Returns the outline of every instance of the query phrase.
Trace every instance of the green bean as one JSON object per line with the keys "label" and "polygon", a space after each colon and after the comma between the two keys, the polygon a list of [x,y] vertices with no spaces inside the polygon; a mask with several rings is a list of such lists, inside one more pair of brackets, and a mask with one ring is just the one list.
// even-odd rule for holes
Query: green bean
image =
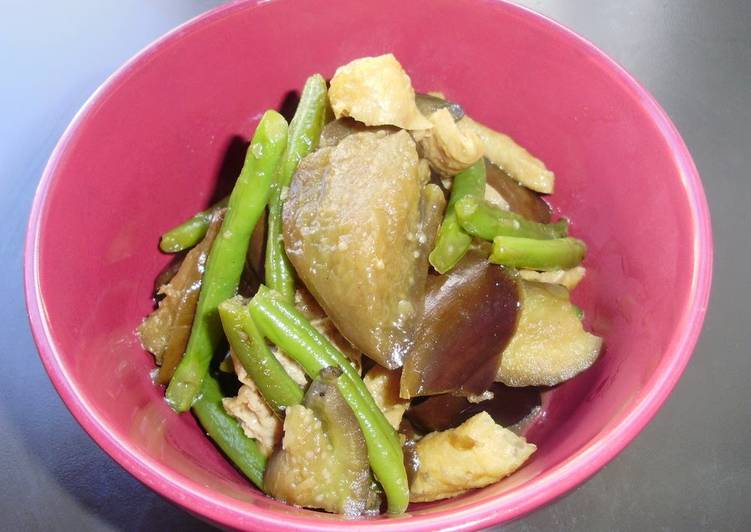
{"label": "green bean", "polygon": [[303,399],[303,392],[297,384],[289,376],[281,364],[271,352],[249,313],[240,295],[222,302],[219,306],[219,313],[225,334],[234,353],[258,388],[266,402],[279,413],[283,412],[285,407],[301,403]]}
{"label": "green bean", "polygon": [[263,489],[263,478],[266,465],[266,458],[259,449],[257,443],[245,435],[237,420],[228,414],[225,410],[222,403],[223,396],[218,383],[212,375],[207,374],[203,380],[201,392],[193,405],[193,411],[202,426],[209,436],[242,473],[246,475],[257,487]]}
{"label": "green bean", "polygon": [[252,316],[264,335],[300,364],[311,378],[315,378],[326,367],[333,366],[341,369],[344,377],[338,379],[337,384],[339,390],[357,418],[367,444],[369,462],[374,473],[386,493],[389,513],[402,513],[408,505],[409,493],[400,440],[378,407],[357,373],[346,358],[291,305],[266,287],[262,286],[248,305]]}
{"label": "green bean", "polygon": [[294,271],[286,255],[282,239],[282,193],[284,188],[288,187],[300,161],[317,147],[324,122],[327,97],[327,87],[324,78],[319,74],[313,74],[305,83],[296,112],[290,124],[288,143],[273,185],[269,203],[268,226],[265,263],[265,281],[268,286],[278,292],[290,302],[294,301],[295,284]]}
{"label": "green bean", "polygon": [[491,241],[497,236],[511,236],[540,239],[550,239],[566,237],[568,232],[568,221],[563,219],[551,224],[544,224],[530,221],[516,213],[501,209],[485,201],[472,197],[464,197],[456,203],[455,210],[459,225],[470,235],[486,240]]}
{"label": "green bean", "polygon": [[262,215],[268,200],[272,180],[287,141],[287,123],[281,115],[274,111],[267,111],[259,123],[247,153],[244,165],[231,194],[222,227],[209,253],[191,333],[185,353],[167,389],[166,399],[175,410],[182,412],[188,409],[199,391],[213,355],[222,340],[222,330],[217,308],[220,303],[236,294],[244,265],[251,235],[257,222]]}
{"label": "green bean", "polygon": [[580,264],[586,253],[586,244],[580,240],[571,237],[549,240],[542,240],[504,236],[498,236],[493,240],[492,252],[489,260],[494,263],[516,268],[524,268],[544,271],[549,270],[567,269],[572,268]]}
{"label": "green bean", "polygon": [[[347,358],[323,335],[315,329],[295,307],[284,300],[278,293],[262,285],[248,306],[255,323],[267,338],[300,364],[305,372],[312,378],[316,378],[318,371],[329,366],[340,366],[344,374],[354,381],[359,381],[360,377]],[[381,412],[364,385],[358,389],[364,402],[375,414]],[[376,416],[397,447],[401,447],[401,443],[384,416]],[[288,348],[294,349],[295,353],[288,352]],[[302,352],[302,345],[308,351]],[[280,318],[285,323],[279,322]]]}
{"label": "green bean", "polygon": [[441,274],[448,272],[460,261],[468,249],[472,241],[472,237],[460,227],[455,210],[455,204],[464,197],[473,197],[480,198],[484,197],[485,181],[485,170],[484,159],[480,160],[469,168],[456,175],[453,180],[450,197],[446,209],[443,221],[439,230],[434,248],[429,256],[430,264]]}
{"label": "green bean", "polygon": [[202,240],[208,229],[213,214],[216,210],[226,207],[229,197],[225,197],[207,209],[198,213],[186,221],[164,233],[161,237],[160,242],[160,250],[166,253],[176,253],[192,247]]}

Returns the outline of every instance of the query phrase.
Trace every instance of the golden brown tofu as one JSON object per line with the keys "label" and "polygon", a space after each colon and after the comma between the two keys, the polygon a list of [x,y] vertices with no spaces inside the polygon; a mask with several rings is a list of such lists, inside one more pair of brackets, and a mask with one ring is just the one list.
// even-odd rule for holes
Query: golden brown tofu
{"label": "golden brown tofu", "polygon": [[586,270],[583,266],[577,266],[567,270],[557,270],[541,272],[534,270],[520,269],[519,273],[522,278],[528,281],[533,281],[551,284],[557,284],[563,286],[569,290],[573,290],[585,276]]}
{"label": "golden brown tofu", "polygon": [[543,162],[532,155],[526,149],[515,142],[511,137],[493,130],[465,116],[457,123],[461,132],[472,132],[478,135],[483,144],[486,158],[504,170],[523,185],[535,191],[548,194],[553,192],[554,186],[554,175],[552,171],[548,170]]}
{"label": "golden brown tofu", "polygon": [[392,125],[411,130],[428,129],[433,126],[419,111],[415,102],[415,93],[408,75],[392,54],[386,54],[376,57],[364,57],[339,67],[331,80],[328,96],[336,118],[351,117],[369,126]]}
{"label": "golden brown tofu", "polygon": [[398,429],[400,425],[402,417],[409,405],[409,400],[404,400],[399,397],[400,380],[400,372],[397,370],[388,370],[378,365],[374,365],[363,378],[363,382],[374,399],[376,403],[394,429]]}
{"label": "golden brown tofu", "polygon": [[[256,440],[259,444],[261,451],[268,457],[282,437],[282,422],[268,405],[260,392],[240,362],[231,352],[230,359],[237,377],[242,384],[236,397],[225,398],[222,403],[226,411],[238,420],[246,436]],[[304,371],[298,363],[288,357],[277,348],[273,346],[272,351],[274,355],[294,382],[304,388],[308,383]]]}
{"label": "golden brown tofu", "polygon": [[483,156],[484,147],[479,137],[475,132],[467,130],[463,131],[459,129],[448,109],[442,108],[431,114],[429,118],[434,128],[416,134],[423,155],[430,164],[431,168],[443,176],[453,176],[471,166]]}
{"label": "golden brown tofu", "polygon": [[425,502],[454,497],[470,489],[483,487],[498,481],[512,473],[520,467],[536,449],[535,445],[527,443],[525,439],[496,424],[487,412],[481,412],[472,417],[456,428],[429,434],[417,442],[416,446],[419,462],[419,469],[410,486],[410,502]]}
{"label": "golden brown tofu", "polygon": [[272,346],[271,350],[286,372],[291,378],[292,380],[303,388],[307,387],[308,381],[306,375],[302,367],[295,361],[289,357],[276,346]]}
{"label": "golden brown tofu", "polygon": [[382,132],[367,132],[350,135],[332,148],[322,148],[303,159],[292,181],[283,211],[285,247],[289,258],[300,278],[344,337],[359,350],[380,364],[393,369],[400,366],[411,341],[421,309],[427,273],[427,259],[422,250],[428,239],[425,232],[428,215],[423,215],[421,207],[425,186],[429,177],[426,164],[419,163],[414,141],[404,130],[393,134]]}
{"label": "golden brown tofu", "polygon": [[260,449],[265,456],[269,457],[277,443],[282,439],[282,422],[264,400],[260,392],[234,354],[232,358],[238,379],[243,383],[236,397],[227,398],[223,399],[223,405],[228,414],[236,418],[240,424],[246,436],[257,441]]}

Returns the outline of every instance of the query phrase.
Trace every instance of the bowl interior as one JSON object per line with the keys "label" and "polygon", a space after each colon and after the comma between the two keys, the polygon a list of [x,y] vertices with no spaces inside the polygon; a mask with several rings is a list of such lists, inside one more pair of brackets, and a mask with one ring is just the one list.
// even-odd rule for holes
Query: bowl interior
{"label": "bowl interior", "polygon": [[[190,415],[174,415],[161,399],[164,391],[151,383],[152,358],[141,349],[133,331],[150,309],[153,279],[170,258],[157,250],[159,233],[207,205],[238,171],[247,141],[264,109],[278,108],[312,71],[331,76],[335,67],[356,57],[393,51],[411,75],[417,90],[438,90],[462,104],[471,116],[511,135],[549,165],[558,175],[552,205],[573,220],[573,233],[589,243],[588,276],[575,295],[590,328],[605,338],[606,348],[596,366],[547,394],[545,416],[527,435],[540,447],[528,465],[504,482],[447,502],[411,506],[409,514],[399,519],[381,518],[368,524],[427,526],[451,515],[464,517],[455,524],[487,523],[516,515],[549,498],[544,492],[554,471],[578,483],[595,469],[566,472],[573,456],[582,459],[600,445],[616,446],[602,463],[626,443],[602,442],[603,435],[632,414],[636,404],[659,381],[669,391],[688,355],[673,348],[688,332],[680,327],[691,304],[698,257],[696,213],[668,124],[646,95],[596,50],[552,23],[514,6],[477,0],[353,1],[276,0],[227,6],[171,34],[118,73],[85,108],[55,154],[37,198],[37,221],[32,220],[31,297],[39,309],[35,330],[45,363],[71,409],[105,449],[146,483],[201,514],[232,526],[248,526],[285,517],[298,526],[334,526],[336,517],[285,506],[259,495],[217,452]],[[493,500],[493,511],[478,518],[472,511]]]}

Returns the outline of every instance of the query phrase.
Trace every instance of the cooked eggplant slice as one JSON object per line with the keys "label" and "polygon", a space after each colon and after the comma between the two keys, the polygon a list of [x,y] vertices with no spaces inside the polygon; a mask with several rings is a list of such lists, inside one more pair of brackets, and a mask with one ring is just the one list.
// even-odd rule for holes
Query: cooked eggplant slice
{"label": "cooked eggplant slice", "polygon": [[489,263],[482,253],[473,249],[449,274],[429,276],[426,291],[424,315],[413,347],[406,359],[402,373],[400,394],[404,398],[453,392],[463,395],[482,393],[490,387],[498,370],[500,354],[508,343],[516,328],[519,300],[517,281],[503,269]]}
{"label": "cooked eggplant slice", "polygon": [[602,344],[602,339],[585,331],[576,308],[569,300],[569,292],[563,286],[521,281],[522,308],[516,333],[502,354],[497,380],[511,386],[533,386],[542,385],[551,386],[571,378],[592,365],[599,355]]}
{"label": "cooked eggplant slice", "polygon": [[264,478],[264,490],[274,497],[285,502],[309,508],[318,508],[352,517],[378,509],[379,501],[373,487],[369,464],[366,444],[357,420],[350,408],[337,389],[336,382],[341,374],[339,369],[325,368],[311,384],[305,396],[303,405],[289,407],[285,418],[283,442],[268,462]]}
{"label": "cooked eggplant slice", "polygon": [[319,147],[331,147],[335,146],[345,138],[350,135],[363,132],[372,132],[383,131],[387,133],[395,133],[400,129],[394,126],[368,126],[350,117],[344,117],[332,121],[326,124],[321,133],[321,137],[319,143]]}
{"label": "cooked eggplant slice", "polygon": [[463,397],[450,394],[444,394],[431,397],[410,407],[406,414],[410,422],[424,432],[442,431],[459,425],[476,414],[483,411],[487,412],[496,423],[504,427],[510,428],[526,418],[540,406],[541,402],[539,389],[535,387],[528,387],[516,388],[506,386],[500,383],[494,383],[488,390],[493,395],[489,399],[478,402],[470,402],[467,397]]}
{"label": "cooked eggplant slice", "polygon": [[164,295],[159,293],[160,290],[163,286],[168,284],[175,276],[179,270],[188,252],[189,251],[182,251],[173,255],[170,261],[160,272],[157,276],[154,282],[154,298],[158,300]]}
{"label": "cooked eggplant slice", "polygon": [[431,189],[425,186],[429,176],[427,164],[418,161],[415,143],[405,130],[394,134],[367,132],[350,135],[333,148],[322,148],[303,159],[293,179],[284,208],[284,238],[287,254],[299,277],[340,331],[356,348],[383,366],[392,369],[401,366],[404,355],[410,348],[421,312],[428,266],[423,247],[429,239],[426,224],[429,220],[422,199]]}
{"label": "cooked eggplant slice", "polygon": [[418,433],[410,421],[406,417],[402,417],[398,432],[402,441],[402,448],[404,456],[403,460],[407,474],[409,484],[411,485],[416,477],[420,467],[419,458],[417,453],[416,444],[424,434]]}
{"label": "cooked eggplant slice", "polygon": [[200,243],[190,250],[169,282],[161,287],[157,292],[165,297],[159,301],[158,308],[144,320],[137,330],[143,346],[154,355],[157,362],[160,366],[156,379],[159,384],[168,384],[185,351],[190,334],[200,290],[206,260],[212,244],[221,226],[225,210],[223,209],[214,214],[206,234]]}
{"label": "cooked eggplant slice", "polygon": [[487,184],[495,190],[506,202],[511,210],[532,221],[543,223],[550,223],[551,217],[551,208],[538,193],[525,187],[519,183],[503,170],[485,158]]}

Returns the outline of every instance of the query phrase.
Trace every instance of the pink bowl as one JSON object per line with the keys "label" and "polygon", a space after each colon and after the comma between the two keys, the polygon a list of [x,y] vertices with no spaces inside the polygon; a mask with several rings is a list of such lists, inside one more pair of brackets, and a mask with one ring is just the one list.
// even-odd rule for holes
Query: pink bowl
{"label": "pink bowl", "polygon": [[470,529],[515,518],[551,500],[585,480],[620,452],[658,410],[684,369],[701,328],[710,289],[712,256],[710,219],[699,176],[681,138],[662,109],[626,72],[586,41],[546,18],[507,3],[478,0],[433,1],[280,0],[232,3],[209,12],[169,33],[122,67],[87,102],[62,137],[45,170],[32,209],[26,244],[25,286],[32,329],[46,370],[71,412],[106,452],[145,484],[193,512],[227,527],[284,530],[338,529],[354,523],[277,503],[256,492],[217,452],[190,415],[172,414],[148,376],[153,360],[142,351],[132,331],[150,309],[153,277],[169,259],[157,251],[158,234],[210,202],[217,174],[236,172],[239,139],[248,139],[263,109],[279,106],[286,92],[300,87],[308,74],[318,71],[330,76],[336,66],[359,56],[393,51],[410,73],[417,89],[442,91],[464,105],[469,114],[508,133],[541,157],[558,175],[554,206],[574,219],[573,231],[589,243],[588,276],[574,297],[585,310],[589,327],[606,339],[607,348],[595,367],[547,394],[545,416],[527,435],[540,447],[533,460],[506,481],[446,502],[411,506],[407,515],[356,522],[357,527],[390,530]]}

